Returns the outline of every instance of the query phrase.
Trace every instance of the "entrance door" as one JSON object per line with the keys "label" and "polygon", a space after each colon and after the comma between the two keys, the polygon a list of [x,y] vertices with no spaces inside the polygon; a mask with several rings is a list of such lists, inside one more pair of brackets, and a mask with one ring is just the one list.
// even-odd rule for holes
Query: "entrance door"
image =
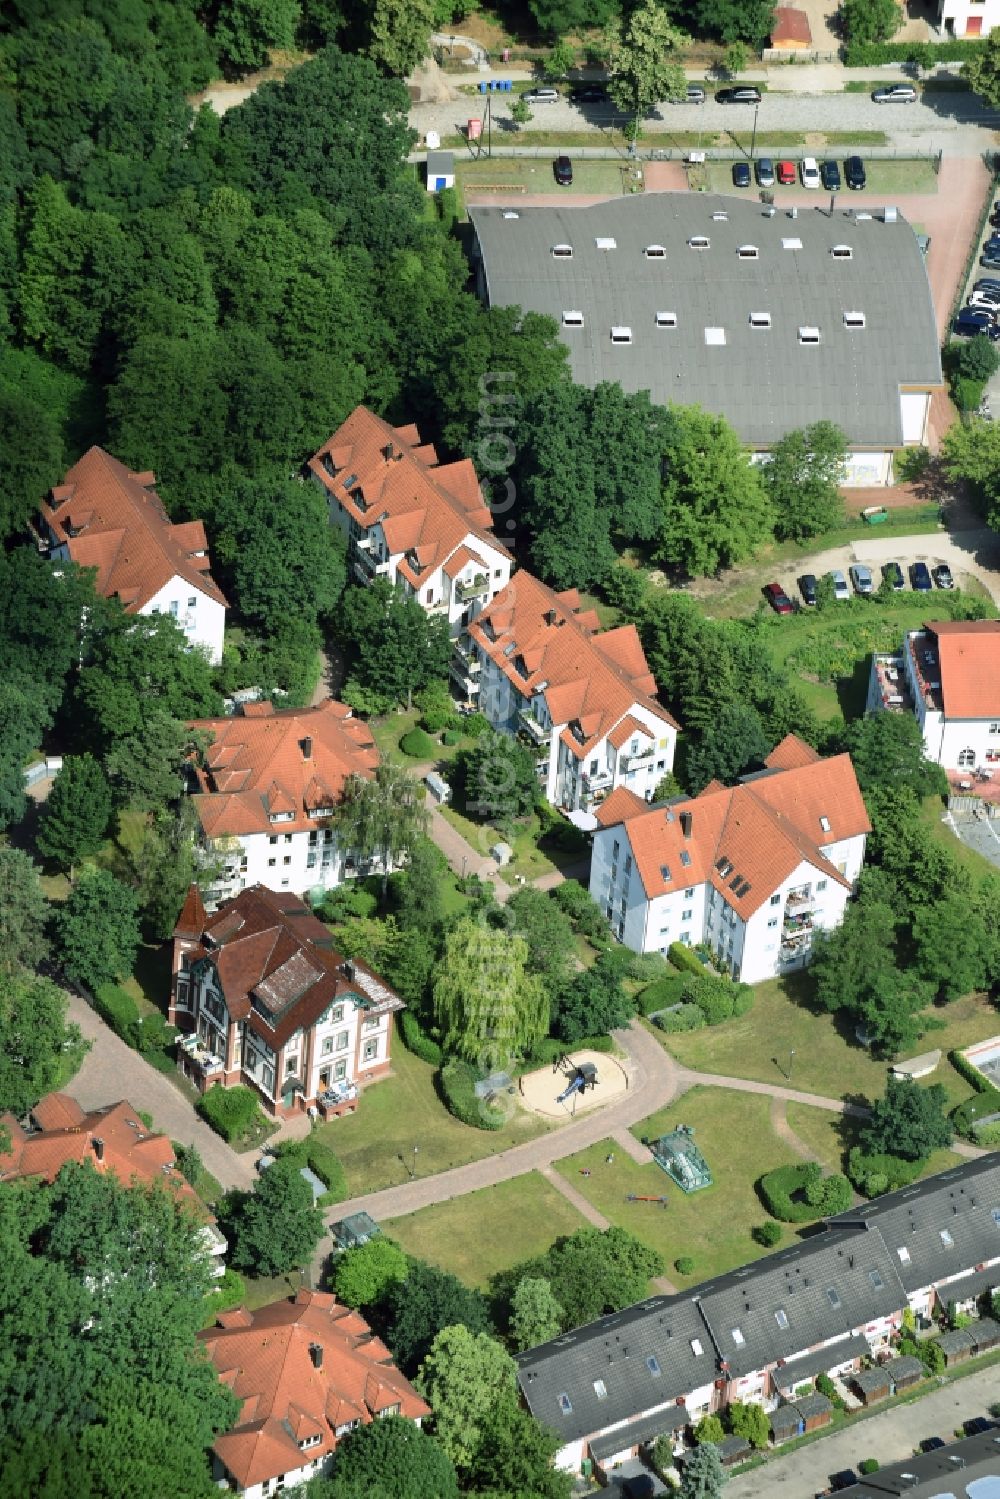
{"label": "entrance door", "polygon": [[285,1109],[290,1109],[293,1105],[295,1097],[295,1089],[291,1087],[287,1087],[282,1094],[282,1102]]}

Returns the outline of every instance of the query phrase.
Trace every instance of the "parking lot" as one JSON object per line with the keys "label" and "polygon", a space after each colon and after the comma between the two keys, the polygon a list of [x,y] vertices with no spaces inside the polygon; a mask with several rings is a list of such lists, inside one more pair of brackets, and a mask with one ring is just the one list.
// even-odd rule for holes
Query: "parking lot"
{"label": "parking lot", "polygon": [[[923,562],[930,570],[944,562],[950,567],[956,588],[966,586],[970,578],[978,579],[995,603],[1000,604],[1000,536],[987,529],[940,534],[878,537],[877,532],[845,545],[803,558],[775,570],[774,579],[781,583],[790,599],[801,598],[797,580],[808,572],[818,577],[836,569],[847,575],[852,564],[863,563],[871,569],[876,589],[881,581],[881,566],[893,560],[902,568],[909,589],[909,568],[916,562]],[[924,594],[932,617],[934,596],[940,591],[934,589]]]}

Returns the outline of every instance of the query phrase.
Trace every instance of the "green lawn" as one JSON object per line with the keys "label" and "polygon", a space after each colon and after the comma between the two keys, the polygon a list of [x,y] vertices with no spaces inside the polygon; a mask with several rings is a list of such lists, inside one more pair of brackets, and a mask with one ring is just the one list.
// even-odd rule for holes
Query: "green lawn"
{"label": "green lawn", "polygon": [[399,1218],[382,1222],[383,1231],[399,1241],[407,1251],[453,1273],[470,1286],[485,1287],[493,1275],[529,1257],[543,1253],[559,1237],[585,1226],[585,1219],[537,1171]]}
{"label": "green lawn", "polygon": [[[717,1026],[682,1035],[667,1036],[650,1026],[650,1030],[681,1063],[700,1071],[778,1083],[785,1082],[791,1059],[791,1087],[833,1098],[861,1094],[870,1099],[883,1094],[887,1067],[854,1041],[850,1027],[833,1016],[810,1008],[808,975],[783,980],[773,980],[757,986],[754,1006],[746,1015]],[[930,1032],[915,1050],[950,1049],[967,1045],[1000,1032],[1000,1016],[983,997],[971,995],[935,1012],[945,1029]],[[951,1093],[953,1084],[943,1075]]]}
{"label": "green lawn", "polygon": [[504,834],[491,824],[470,819],[452,805],[440,808],[442,815],[480,855],[486,858],[497,841],[506,841],[513,849],[513,857],[501,874],[506,881],[520,875],[528,882],[559,869],[571,868],[588,857],[585,841],[575,844],[567,832],[565,845],[558,844],[551,835],[543,834],[541,822],[537,814],[517,824],[512,834]]}
{"label": "green lawn", "polygon": [[[516,188],[522,188],[528,193],[552,192],[556,189],[552,161],[527,158],[482,158],[476,160],[456,162],[456,181],[465,195],[474,190],[480,192],[496,188],[510,188],[510,201],[515,202],[522,195]],[[581,194],[615,196],[623,194],[629,179],[630,164],[619,160],[574,160],[572,185],[558,190],[568,197]],[[533,134],[529,144],[536,144]],[[507,144],[506,135],[500,138]]]}
{"label": "green lawn", "polygon": [[351,1194],[360,1194],[409,1181],[416,1147],[416,1174],[423,1177],[501,1151],[547,1131],[552,1125],[517,1108],[508,1126],[499,1132],[481,1131],[465,1125],[450,1115],[439,1100],[433,1084],[434,1068],[407,1051],[398,1035],[393,1039],[392,1076],[365,1088],[356,1114],[321,1126],[318,1138],[336,1152],[344,1166]]}
{"label": "green lawn", "polygon": [[[399,747],[401,738],[418,724],[420,709],[413,708],[372,719],[369,724],[374,740],[383,759],[404,765],[412,768],[418,762],[403,753]],[[443,745],[440,735],[431,736],[434,743],[433,759],[436,764],[448,763],[463,749],[469,748],[474,741],[464,735],[456,745]]]}
{"label": "green lawn", "polygon": [[[823,1110],[795,1103],[787,1103],[786,1108],[788,1123],[826,1168],[832,1171],[844,1171],[849,1150],[860,1142],[859,1135],[863,1121],[835,1115]],[[921,1174],[925,1176],[945,1170],[963,1158],[949,1149],[941,1149],[932,1154]],[[928,1082],[947,1081],[937,1074],[952,1070],[945,1061],[937,1072],[927,1079]]]}
{"label": "green lawn", "polygon": [[120,986],[135,1000],[141,1015],[152,1013],[157,1010],[166,1015],[169,994],[171,953],[168,943],[143,943],[137,951],[134,974]]}
{"label": "green lawn", "polygon": [[[771,1131],[768,1097],[697,1087],[666,1109],[635,1126],[633,1135],[653,1138],[683,1123],[694,1127],[695,1138],[713,1174],[713,1186],[686,1196],[658,1165],[635,1163],[608,1139],[557,1164],[556,1168],[608,1219],[625,1227],[665,1256],[667,1277],[684,1287],[756,1257],[764,1252],[750,1237],[750,1228],[768,1217],[752,1185],[766,1170],[800,1159]],[[693,1257],[696,1266],[690,1277],[679,1276],[672,1262],[684,1254]],[[626,1201],[629,1193],[666,1198],[666,1205]],[[605,1163],[609,1150],[615,1156],[612,1166]],[[791,1231],[787,1229],[785,1243],[791,1242]],[[579,1174],[590,1169],[590,1177]]]}

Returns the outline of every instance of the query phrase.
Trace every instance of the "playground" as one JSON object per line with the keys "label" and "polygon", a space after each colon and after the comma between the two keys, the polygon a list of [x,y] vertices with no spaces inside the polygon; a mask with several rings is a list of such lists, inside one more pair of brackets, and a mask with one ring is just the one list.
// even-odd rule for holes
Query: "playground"
{"label": "playground", "polygon": [[630,1082],[628,1064],[609,1054],[588,1050],[570,1052],[554,1064],[524,1075],[519,1079],[519,1090],[522,1104],[528,1111],[549,1119],[565,1120],[583,1112],[588,1112],[618,1098],[627,1091]]}

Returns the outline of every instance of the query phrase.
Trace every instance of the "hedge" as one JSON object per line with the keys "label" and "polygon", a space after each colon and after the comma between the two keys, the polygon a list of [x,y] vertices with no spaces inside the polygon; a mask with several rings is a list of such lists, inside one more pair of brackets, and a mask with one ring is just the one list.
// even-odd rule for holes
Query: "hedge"
{"label": "hedge", "polygon": [[637,1011],[647,1018],[659,1011],[668,1009],[682,1001],[683,989],[686,979],[684,975],[672,974],[657,979],[641,990],[636,999]]}
{"label": "hedge", "polygon": [[817,1217],[816,1209],[803,1199],[795,1202],[792,1198],[798,1193],[804,1194],[806,1187],[821,1176],[821,1168],[815,1162],[802,1162],[776,1168],[762,1176],[757,1183],[758,1191],[771,1217],[790,1223],[807,1222]]}
{"label": "hedge", "polygon": [[98,987],[93,997],[95,1010],[110,1028],[131,1047],[136,1047],[140,1031],[139,1022],[140,1017],[136,1003],[128,993],[112,982]]}
{"label": "hedge", "polygon": [[696,1005],[689,1003],[681,1003],[672,1008],[656,1013],[653,1018],[653,1023],[666,1034],[680,1034],[702,1028],[707,1024],[704,1012]]}
{"label": "hedge", "polygon": [[595,1036],[583,1037],[570,1045],[561,1039],[553,1037],[545,1037],[534,1046],[530,1054],[515,1070],[515,1075],[551,1064],[568,1053],[581,1052],[585,1050],[606,1053],[612,1053],[615,1049],[615,1044],[611,1036],[605,1033]]}
{"label": "hedge", "polygon": [[866,1154],[858,1147],[853,1147],[849,1153],[847,1175],[857,1190],[863,1195],[870,1198],[912,1184],[918,1177],[925,1163],[921,1161],[912,1162],[887,1154]]}
{"label": "hedge", "polygon": [[239,1140],[242,1135],[251,1130],[260,1111],[257,1096],[252,1090],[242,1085],[226,1088],[216,1085],[198,1099],[197,1110],[209,1125],[229,1143]]}
{"label": "hedge", "polygon": [[749,985],[734,982],[729,978],[711,974],[702,969],[698,976],[685,976],[683,991],[684,1001],[695,1004],[701,1009],[708,1024],[715,1025],[748,1012],[753,1004],[753,991]]}
{"label": "hedge", "polygon": [[668,957],[673,966],[680,971],[700,975],[705,974],[705,967],[692,949],[680,942],[673,942],[668,949]]}
{"label": "hedge", "polygon": [[469,1064],[458,1059],[453,1059],[444,1065],[437,1075],[437,1081],[442,1099],[449,1111],[462,1122],[471,1127],[492,1131],[501,1129],[506,1121],[506,1114],[489,1106],[485,1100],[480,1100],[475,1093],[476,1073]]}
{"label": "hedge", "polygon": [[434,1067],[440,1067],[443,1060],[443,1053],[440,1045],[425,1034],[412,1012],[405,1009],[399,1013],[398,1024],[402,1040],[409,1051]]}
{"label": "hedge", "polygon": [[399,742],[399,748],[407,756],[418,759],[435,759],[437,746],[425,731],[419,728],[414,728],[403,735]]}
{"label": "hedge", "polygon": [[938,62],[967,61],[984,49],[982,41],[964,38],[956,38],[939,43],[895,42],[853,42],[846,45],[843,56],[845,67],[866,67],[894,63],[919,62],[921,66],[932,66]]}
{"label": "hedge", "polygon": [[[986,1137],[986,1131],[975,1132],[973,1126],[976,1119],[1000,1112],[1000,1089],[993,1085],[963,1056],[954,1050],[948,1053],[949,1060],[954,1068],[975,1091],[975,1096],[967,1100],[952,1111],[950,1119],[957,1132],[981,1144],[994,1143]],[[995,1126],[987,1126],[992,1130]]]}
{"label": "hedge", "polygon": [[338,1156],[329,1147],[318,1140],[311,1138],[306,1141],[306,1160],[309,1167],[328,1189],[323,1202],[329,1204],[345,1201],[350,1196],[345,1172]]}
{"label": "hedge", "polygon": [[203,1306],[204,1318],[202,1324],[203,1328],[211,1327],[221,1312],[240,1306],[246,1298],[246,1284],[241,1275],[231,1268],[227,1267],[224,1273],[204,1299]]}

